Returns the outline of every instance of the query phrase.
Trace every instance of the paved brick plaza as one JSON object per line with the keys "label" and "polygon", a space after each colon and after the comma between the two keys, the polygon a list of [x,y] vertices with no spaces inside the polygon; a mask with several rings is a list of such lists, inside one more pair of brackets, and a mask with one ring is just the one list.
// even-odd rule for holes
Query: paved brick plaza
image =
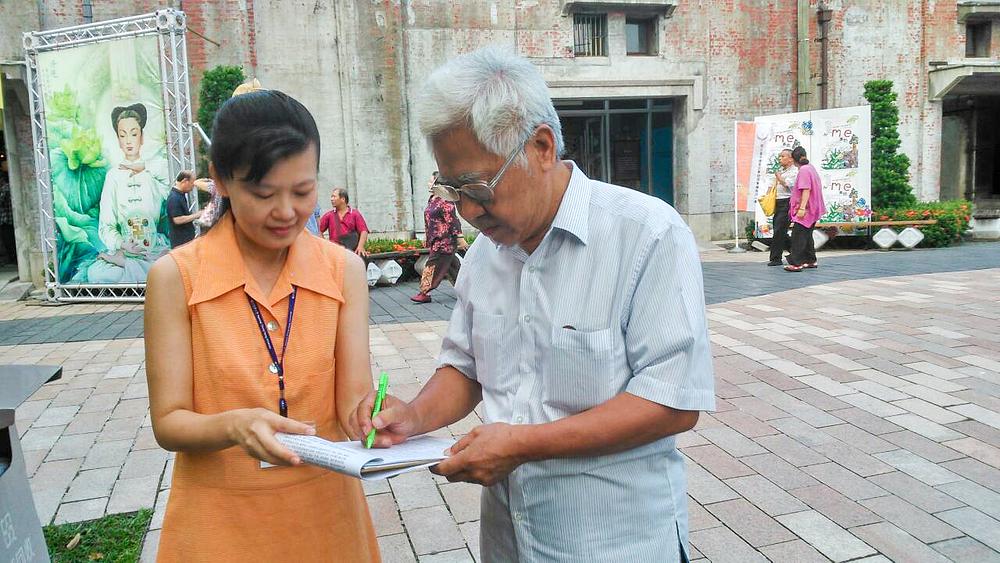
{"label": "paved brick plaza", "polygon": [[[790,274],[760,265],[760,256],[705,255],[706,287],[717,377],[718,412],[702,417],[696,429],[679,438],[688,460],[692,557],[715,561],[1000,561],[1000,296],[1000,244],[907,253],[822,254],[820,271]],[[14,342],[33,326],[39,342],[1,345],[4,362],[62,364],[64,379],[42,388],[16,413],[38,512],[45,523],[84,520],[154,505],[157,509],[144,557],[153,556],[170,483],[171,455],[157,448],[149,426],[142,340],[128,335],[142,315],[131,305],[82,305],[51,307],[0,303],[0,342]],[[469,561],[478,555],[478,486],[449,483],[422,471],[366,488],[385,561]],[[393,373],[393,392],[408,399],[430,375],[453,297],[444,291],[436,308],[422,309],[403,302],[413,287],[373,289],[372,367]],[[54,337],[84,334],[91,319],[104,319],[103,336],[63,343]],[[458,437],[480,421],[474,415],[449,429]],[[740,299],[735,297],[779,290],[783,292]]]}

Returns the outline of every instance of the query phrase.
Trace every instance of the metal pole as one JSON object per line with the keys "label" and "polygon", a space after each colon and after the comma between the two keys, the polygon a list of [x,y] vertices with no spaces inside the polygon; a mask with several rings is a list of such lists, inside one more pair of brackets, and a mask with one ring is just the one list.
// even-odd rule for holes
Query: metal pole
{"label": "metal pole", "polygon": [[739,245],[739,216],[738,197],[739,193],[738,178],[738,156],[737,152],[738,142],[738,123],[734,121],[733,138],[734,142],[733,147],[733,165],[734,179],[734,230],[735,246],[727,252],[732,253],[742,253],[747,251]]}

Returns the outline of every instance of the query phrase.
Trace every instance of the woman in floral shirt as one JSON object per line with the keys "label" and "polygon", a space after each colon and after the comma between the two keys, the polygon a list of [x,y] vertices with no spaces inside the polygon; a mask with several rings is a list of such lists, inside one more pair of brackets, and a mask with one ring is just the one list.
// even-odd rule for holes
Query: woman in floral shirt
{"label": "woman in floral shirt", "polygon": [[418,293],[410,298],[416,303],[428,303],[432,301],[429,292],[436,288],[446,276],[454,285],[460,266],[460,262],[455,250],[467,248],[467,244],[462,235],[461,225],[455,204],[431,194],[424,212],[426,232],[426,247],[430,249],[430,255],[422,275]]}

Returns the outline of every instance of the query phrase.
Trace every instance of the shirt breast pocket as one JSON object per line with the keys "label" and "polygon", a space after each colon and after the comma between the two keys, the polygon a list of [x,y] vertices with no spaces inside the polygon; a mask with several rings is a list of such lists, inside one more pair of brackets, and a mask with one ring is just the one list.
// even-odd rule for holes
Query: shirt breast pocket
{"label": "shirt breast pocket", "polygon": [[554,328],[547,376],[544,380],[546,405],[558,409],[568,415],[584,411],[608,400],[620,391],[614,371],[615,354],[613,333],[610,328],[594,331],[583,331],[564,328]]}

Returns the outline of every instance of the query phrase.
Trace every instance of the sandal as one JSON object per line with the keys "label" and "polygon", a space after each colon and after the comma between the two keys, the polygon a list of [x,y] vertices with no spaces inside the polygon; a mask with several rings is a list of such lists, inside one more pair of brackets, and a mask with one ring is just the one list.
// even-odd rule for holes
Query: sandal
{"label": "sandal", "polygon": [[785,271],[794,272],[801,272],[804,268],[803,266],[793,265],[786,265],[784,268]]}

